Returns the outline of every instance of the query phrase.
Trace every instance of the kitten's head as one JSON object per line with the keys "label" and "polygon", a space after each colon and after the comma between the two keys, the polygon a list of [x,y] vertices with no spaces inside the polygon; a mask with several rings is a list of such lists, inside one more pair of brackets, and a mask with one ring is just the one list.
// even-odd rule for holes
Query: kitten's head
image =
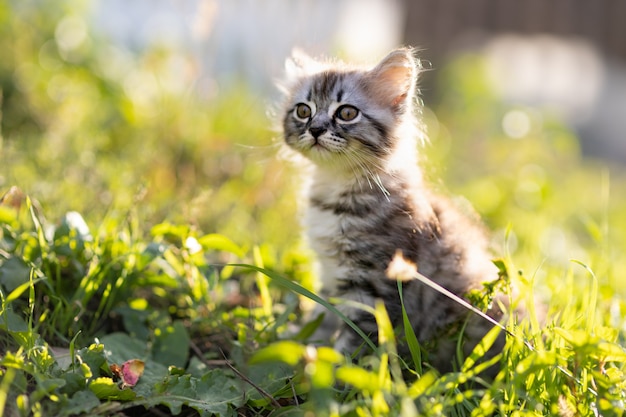
{"label": "kitten's head", "polygon": [[286,107],[283,120],[283,132],[288,145],[318,165],[346,169],[353,172],[358,169],[371,171],[386,169],[388,160],[403,147],[400,142],[408,141],[414,154],[415,131],[407,132],[415,124],[413,112],[414,92],[419,66],[411,49],[403,48],[393,51],[374,67],[370,69],[350,67],[341,64],[317,62],[301,54],[295,54],[287,63],[291,78],[287,89]]}

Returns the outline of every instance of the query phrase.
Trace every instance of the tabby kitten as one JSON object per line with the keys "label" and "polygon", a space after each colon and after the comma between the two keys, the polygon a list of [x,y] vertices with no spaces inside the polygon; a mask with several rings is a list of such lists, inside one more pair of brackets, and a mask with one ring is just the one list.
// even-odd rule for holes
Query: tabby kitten
{"label": "tabby kitten", "polygon": [[[287,83],[283,124],[286,144],[310,160],[308,202],[305,223],[310,243],[319,258],[322,295],[342,298],[373,306],[377,299],[383,300],[393,325],[402,330],[402,314],[397,281],[388,275],[389,264],[399,257],[422,274],[462,298],[471,290],[481,288],[483,282],[497,279],[497,271],[490,259],[485,236],[474,220],[464,216],[448,201],[427,189],[417,162],[417,141],[422,135],[414,114],[416,80],[421,66],[410,48],[402,48],[393,51],[373,68],[366,69],[335,63],[318,62],[300,54],[287,61],[289,79]],[[449,337],[469,319],[464,332],[466,354],[492,326],[483,318],[468,315],[468,310],[449,298],[415,280],[403,281],[404,304],[418,340],[431,348],[429,362],[443,371],[450,370],[455,359],[456,342]],[[327,312],[317,338],[328,341],[335,329],[335,348],[352,354],[364,344],[360,337],[331,314]],[[377,326],[373,315],[361,309],[340,305],[340,309],[376,342]],[[487,313],[498,320],[503,312],[497,307]],[[503,335],[497,344],[502,347]]]}

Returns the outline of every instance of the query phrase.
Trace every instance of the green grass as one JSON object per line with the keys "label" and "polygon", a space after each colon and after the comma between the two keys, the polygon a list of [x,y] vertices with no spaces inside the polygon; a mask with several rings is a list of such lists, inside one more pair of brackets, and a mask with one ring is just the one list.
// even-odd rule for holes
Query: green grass
{"label": "green grass", "polygon": [[[626,181],[622,170],[581,156],[576,136],[548,112],[504,103],[488,87],[481,56],[460,56],[439,72],[439,95],[424,112],[432,144],[421,150],[427,173],[436,187],[455,196],[462,207],[472,203],[494,235],[494,255],[505,282],[514,282],[524,300],[546,306],[547,321],[539,325],[532,310],[528,321],[508,328],[512,332],[500,357],[501,371],[493,381],[482,379],[480,358],[497,334],[490,334],[469,358],[459,358],[459,371],[441,375],[431,369],[416,340],[409,340],[414,366],[397,357],[395,336],[382,305],[372,309],[381,330],[378,352],[354,363],[328,347],[312,347],[306,341],[318,323],[303,318],[316,302],[335,307],[314,295],[310,253],[300,241],[297,221],[298,179],[293,166],[276,156],[278,142],[266,116],[267,101],[242,86],[209,99],[171,88],[171,64],[188,58],[162,48],[127,57],[125,72],[110,66],[117,51],[94,35],[71,51],[63,50],[55,34],[58,23],[81,14],[64,2],[37,2],[19,8],[16,2],[0,3],[0,90],[3,94],[0,139],[0,292],[0,416],[71,416],[218,415],[438,416],[621,416],[625,415],[626,257]],[[526,114],[532,127],[524,138],[507,138],[500,121],[512,109]],[[129,73],[158,80],[150,100],[127,85]]]}
{"label": "green grass", "polygon": [[[604,415],[623,415],[626,392],[624,369],[626,353],[620,345],[620,332],[604,312],[597,278],[585,265],[573,263],[565,278],[571,291],[550,303],[550,320],[544,328],[532,323],[514,328],[498,361],[503,368],[493,382],[483,380],[479,372],[489,365],[476,362],[489,347],[500,329],[496,328],[461,364],[458,372],[439,375],[426,366],[422,369],[408,366],[396,355],[394,333],[382,304],[372,310],[381,329],[377,353],[356,364],[327,347],[309,347],[299,335],[288,336],[287,325],[298,321],[300,309],[296,295],[325,303],[300,284],[274,271],[249,264],[235,265],[247,252],[223,235],[199,235],[187,226],[155,225],[149,237],[135,237],[130,221],[94,231],[81,230],[81,218],[76,214],[66,216],[53,233],[47,233],[31,201],[12,192],[2,206],[1,327],[2,331],[2,406],[9,415],[144,415],[146,409],[166,415],[300,415],[312,410],[317,415],[456,415],[460,416],[519,415],[593,415],[593,409]],[[137,385],[130,385],[112,369],[134,359],[146,363]],[[513,270],[510,259],[499,262],[504,274]],[[261,264],[262,254],[257,250],[256,262]]]}

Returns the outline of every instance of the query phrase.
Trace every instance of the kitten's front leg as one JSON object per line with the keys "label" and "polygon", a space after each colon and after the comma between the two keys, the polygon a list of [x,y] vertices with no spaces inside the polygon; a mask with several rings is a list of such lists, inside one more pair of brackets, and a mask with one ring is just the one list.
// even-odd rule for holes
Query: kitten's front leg
{"label": "kitten's front leg", "polygon": [[309,338],[312,343],[320,345],[327,345],[332,344],[332,342],[337,336],[340,326],[340,320],[334,312],[330,311],[320,304],[317,304],[310,316],[310,320],[315,320],[321,316],[319,315],[324,315],[321,323]]}
{"label": "kitten's front leg", "polygon": [[[361,352],[362,348],[366,343],[361,336],[357,333],[335,313],[318,304],[311,315],[313,320],[323,314],[325,315],[320,325],[309,339],[312,343],[324,345],[333,345],[334,349],[342,353],[354,356],[357,351]],[[378,330],[375,318],[369,311],[347,303],[339,303],[336,308],[344,315],[353,322],[369,337],[372,342],[377,343],[378,339]],[[357,290],[353,290],[349,293],[345,293],[337,297],[344,301],[350,301],[365,305],[372,308],[374,307],[374,299],[362,291]]]}
{"label": "kitten's front leg", "polygon": [[[340,328],[339,333],[333,346],[335,350],[343,354],[346,354],[354,358],[360,357],[367,352],[371,353],[371,349],[365,340],[349,326],[347,324],[343,323]],[[370,315],[372,318],[365,323],[361,320],[363,316],[352,318],[351,319],[367,336],[374,344],[378,344],[378,330],[375,324],[375,319],[373,315]]]}
{"label": "kitten's front leg", "polygon": [[[338,309],[360,329],[374,344],[378,344],[378,327],[375,317],[367,307],[373,309],[375,305],[375,300],[372,296],[365,292],[357,289],[353,289],[348,293],[343,294],[339,298],[345,301],[350,301],[357,304],[349,305],[347,303],[338,305]],[[342,353],[347,354],[353,357],[357,357],[369,350],[368,343],[346,323],[338,317],[339,329],[337,337],[334,344],[334,349]]]}

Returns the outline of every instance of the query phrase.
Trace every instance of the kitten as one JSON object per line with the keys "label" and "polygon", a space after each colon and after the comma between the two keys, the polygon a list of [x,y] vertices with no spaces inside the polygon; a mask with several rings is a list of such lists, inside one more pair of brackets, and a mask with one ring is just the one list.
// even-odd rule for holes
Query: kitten
{"label": "kitten", "polygon": [[[422,136],[414,112],[416,80],[421,66],[410,48],[402,48],[393,51],[372,69],[314,61],[300,53],[288,61],[289,79],[286,91],[283,131],[286,144],[312,162],[308,192],[309,203],[305,221],[308,237],[320,263],[321,295],[341,298],[373,306],[376,299],[382,299],[394,326],[402,329],[402,314],[397,281],[388,277],[387,271],[394,257],[399,256],[425,276],[461,297],[499,276],[487,250],[487,241],[480,226],[460,213],[449,201],[435,194],[425,185],[417,160],[417,142]],[[455,361],[456,342],[448,336],[468,319],[468,309],[414,279],[402,283],[404,304],[419,342],[431,346],[429,362],[442,371],[451,370]],[[363,345],[363,340],[328,311],[317,337],[328,339],[332,330],[340,329],[335,345],[338,350],[352,354]],[[359,308],[339,306],[373,341],[377,341],[377,326],[373,315]],[[470,315],[464,334],[467,339],[464,350],[467,354],[492,326],[485,319]],[[503,313],[496,305],[488,314],[500,321]],[[503,347],[503,334],[494,349]],[[401,354],[409,356],[405,346]]]}

